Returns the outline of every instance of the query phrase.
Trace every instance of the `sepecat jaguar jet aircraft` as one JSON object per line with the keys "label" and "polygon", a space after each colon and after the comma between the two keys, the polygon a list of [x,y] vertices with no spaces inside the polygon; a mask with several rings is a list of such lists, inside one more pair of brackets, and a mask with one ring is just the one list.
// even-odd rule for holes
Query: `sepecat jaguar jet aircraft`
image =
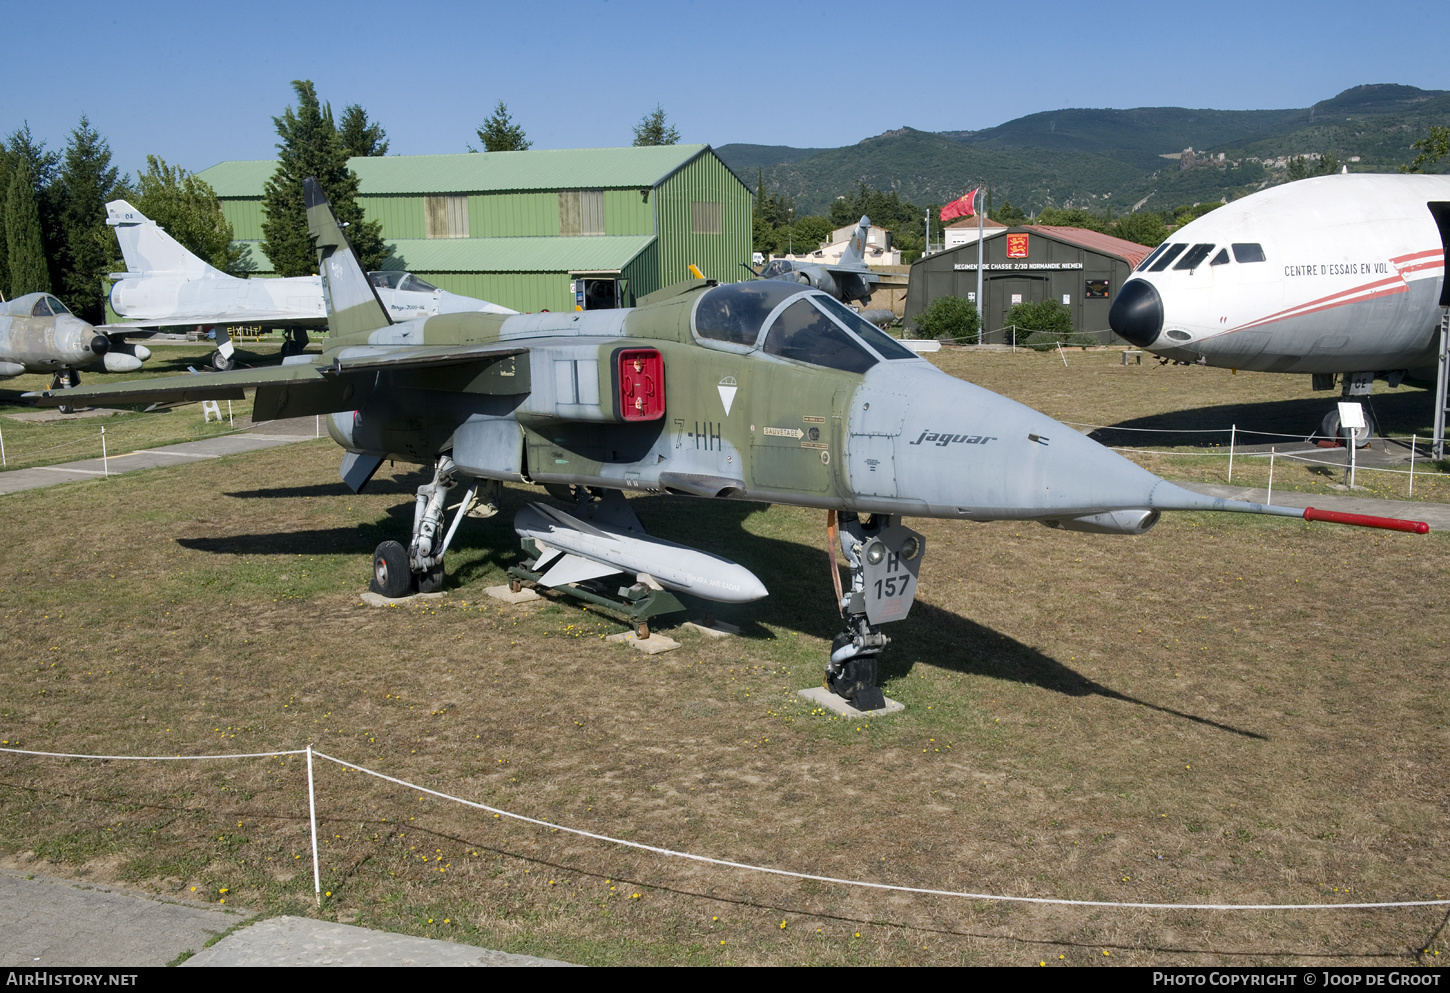
{"label": "sepecat jaguar jet aircraft", "polygon": [[[827,667],[828,686],[863,711],[883,706],[875,663],[887,640],[881,625],[905,618],[915,596],[925,542],[901,517],[1035,520],[1059,529],[1141,535],[1167,510],[1231,511],[1353,523],[1424,533],[1424,524],[1245,503],[1202,496],[1167,482],[1042,413],[939,371],[827,294],[804,285],[760,279],[726,286],[699,279],[654,293],[634,309],[513,315],[449,314],[392,324],[319,189],[307,181],[307,205],[329,307],[330,333],[320,356],[295,356],[279,367],[159,379],[69,392],[95,402],[130,404],[233,398],[255,388],[255,420],[329,413],[329,432],[346,451],[340,475],[358,491],[386,458],[433,467],[433,480],[418,489],[411,545],[385,541],[374,553],[373,587],[390,598],[442,586],[444,553],[465,514],[496,510],[502,481],[542,485],[574,502],[571,512],[532,502],[513,521],[532,556],[528,578],[553,588],[617,587],[622,597],[659,589],[727,603],[754,600],[768,591],[744,565],[649,536],[622,496],[625,491],[779,503],[820,509],[849,566],[849,583],[831,566],[845,629],[835,640]],[[469,487],[451,522],[445,516],[451,489]]]}

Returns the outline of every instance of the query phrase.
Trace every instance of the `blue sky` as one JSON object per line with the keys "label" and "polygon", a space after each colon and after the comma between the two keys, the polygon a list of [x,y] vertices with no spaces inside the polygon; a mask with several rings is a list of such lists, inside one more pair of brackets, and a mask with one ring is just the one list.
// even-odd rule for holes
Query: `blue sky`
{"label": "blue sky", "polygon": [[58,151],[83,111],[109,142],[121,170],[135,172],[149,153],[196,171],[226,159],[272,157],[276,135],[271,119],[294,100],[290,80],[308,77],[336,111],[358,102],[387,129],[393,154],[461,152],[500,98],[539,149],[629,144],[633,125],[658,102],[688,142],[839,146],[904,125],[926,130],[978,129],[1033,112],[1070,107],[1180,106],[1225,109],[1303,107],[1361,82],[1393,82],[1450,90],[1450,67],[1433,45],[1450,29],[1450,3],[1410,0],[1390,8],[1354,2],[1080,3],[711,3],[606,0],[493,3],[247,3],[145,2],[135,5],[62,1],[10,5],[5,18],[6,47],[0,59],[0,135],[28,121],[34,135]]}

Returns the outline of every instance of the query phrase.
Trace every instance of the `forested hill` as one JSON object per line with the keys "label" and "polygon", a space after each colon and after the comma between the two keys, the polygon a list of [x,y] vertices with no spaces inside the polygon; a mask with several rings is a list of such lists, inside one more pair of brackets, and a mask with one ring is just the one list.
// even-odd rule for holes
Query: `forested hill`
{"label": "forested hill", "polygon": [[1196,110],[1180,108],[1070,109],[1032,114],[985,130],[932,133],[903,127],[835,150],[732,144],[715,150],[751,186],[761,170],[767,191],[792,197],[799,213],[824,213],[836,197],[865,185],[897,192],[903,200],[921,205],[946,203],[978,185],[990,186],[995,204],[1008,199],[1015,205],[1034,212],[1050,206],[1126,212],[1138,205],[1152,209],[1238,196],[1286,179],[1291,157],[1302,156],[1312,164],[1329,154],[1353,171],[1393,171],[1415,158],[1411,143],[1426,136],[1431,125],[1450,124],[1450,92],[1394,84],[1358,86],[1308,108],[1253,111]]}

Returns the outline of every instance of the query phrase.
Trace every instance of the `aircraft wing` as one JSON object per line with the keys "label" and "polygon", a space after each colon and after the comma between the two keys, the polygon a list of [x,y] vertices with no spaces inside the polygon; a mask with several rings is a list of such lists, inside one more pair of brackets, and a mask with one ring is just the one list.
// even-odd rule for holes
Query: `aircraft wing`
{"label": "aircraft wing", "polygon": [[[44,408],[80,402],[100,406],[172,405],[205,400],[242,399],[246,389],[256,389],[253,419],[258,421],[355,409],[382,372],[405,377],[410,371],[427,369],[432,388],[448,388],[445,383],[457,383],[455,388],[507,394],[527,393],[530,383],[527,359],[528,348],[514,341],[468,345],[428,347],[406,346],[353,346],[325,356],[311,356],[279,365],[33,392],[25,395]],[[440,374],[440,368],[458,373],[453,375]]]}
{"label": "aircraft wing", "polygon": [[880,283],[892,286],[898,282],[903,286],[907,284],[908,274],[904,273],[881,273],[866,269],[843,265],[820,264],[820,268],[826,271],[834,273],[845,273],[859,276],[871,283]]}

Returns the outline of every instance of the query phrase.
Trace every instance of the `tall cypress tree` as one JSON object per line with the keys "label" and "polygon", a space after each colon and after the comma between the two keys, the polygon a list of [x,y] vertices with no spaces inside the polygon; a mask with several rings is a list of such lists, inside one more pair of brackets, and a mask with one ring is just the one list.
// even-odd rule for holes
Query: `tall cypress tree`
{"label": "tall cypress tree", "polygon": [[11,298],[38,291],[49,292],[52,286],[48,269],[38,201],[36,196],[33,175],[29,163],[22,159],[13,162],[5,209],[7,250],[10,273],[9,293]]}
{"label": "tall cypress tree", "polygon": [[118,170],[111,166],[111,150],[82,114],[78,125],[71,133],[59,177],[61,196],[60,222],[66,248],[61,283],[61,297],[73,313],[92,323],[104,321],[104,297],[101,284],[114,254],[113,241],[105,221],[105,204],[114,197],[118,187]]}
{"label": "tall cypress tree", "polygon": [[[47,292],[57,283],[64,246],[60,231],[58,190],[54,181],[58,155],[45,150],[44,143],[34,139],[26,122],[6,139],[9,161],[9,176],[5,187],[6,207],[5,235],[8,254],[10,237],[9,192],[19,171],[25,173],[30,189],[28,200],[32,203],[37,219],[32,220],[29,213],[19,222],[21,240],[28,242],[32,236],[31,225],[38,231],[40,265],[47,269],[43,287]],[[13,286],[16,272],[13,260],[8,263],[10,281]],[[25,283],[38,285],[32,271]],[[32,258],[25,263],[29,266],[36,264]],[[33,287],[22,292],[35,292]]]}
{"label": "tall cypress tree", "polygon": [[315,250],[308,235],[302,182],[307,176],[315,176],[339,220],[347,225],[346,234],[359,255],[364,269],[380,269],[390,253],[382,239],[380,221],[364,222],[362,208],[357,204],[358,177],[348,167],[346,153],[340,143],[329,105],[320,103],[311,80],[292,81],[299,104],[273,119],[280,137],[277,171],[264,187],[263,249],[279,276],[311,275],[317,271]]}
{"label": "tall cypress tree", "polygon": [[6,220],[6,205],[11,174],[11,156],[4,142],[0,140],[0,293],[8,294],[10,285],[8,258],[8,238]]}

